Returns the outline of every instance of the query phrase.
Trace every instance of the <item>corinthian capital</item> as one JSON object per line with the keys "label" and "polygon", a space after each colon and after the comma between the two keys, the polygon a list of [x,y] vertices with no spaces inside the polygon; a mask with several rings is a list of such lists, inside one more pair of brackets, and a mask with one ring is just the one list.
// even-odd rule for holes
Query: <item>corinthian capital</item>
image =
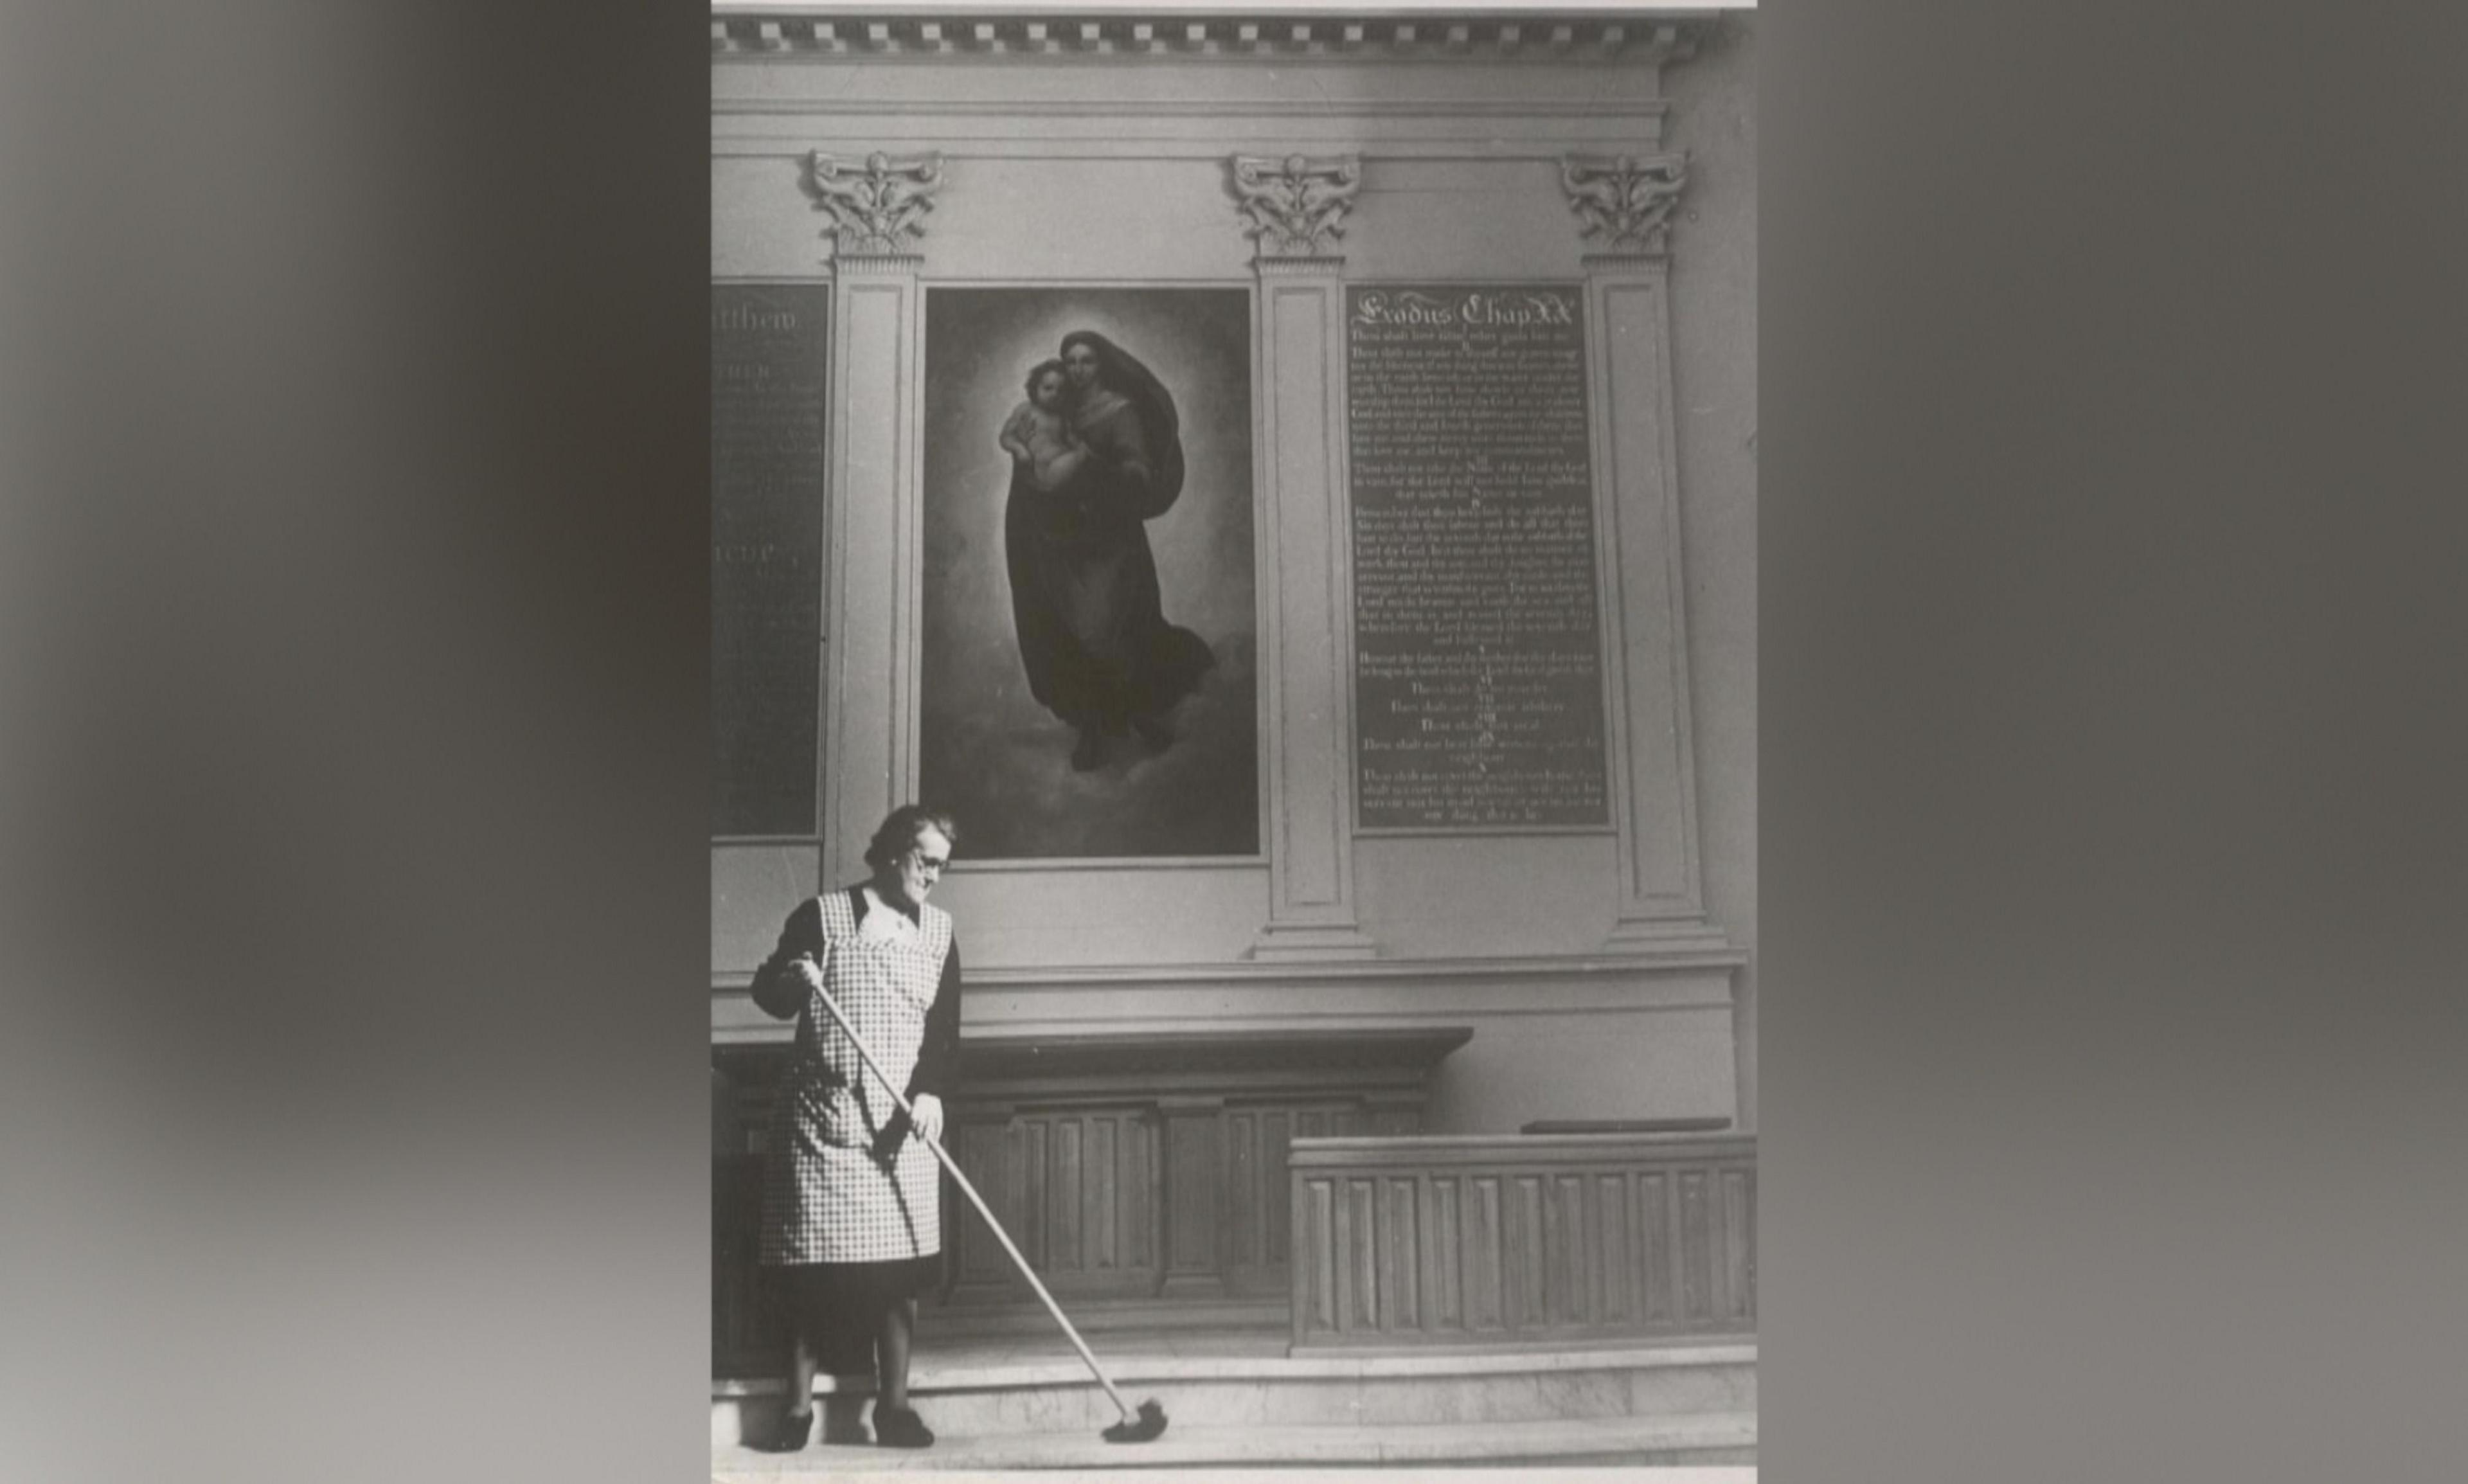
{"label": "corinthian capital", "polygon": [[1600,238],[1607,252],[1659,257],[1669,251],[1669,217],[1686,182],[1687,158],[1684,151],[1652,156],[1564,156],[1562,163],[1562,182],[1586,238]]}
{"label": "corinthian capital", "polygon": [[921,218],[933,208],[932,194],[943,185],[942,157],[934,153],[898,157],[876,150],[860,162],[813,151],[807,156],[804,185],[817,209],[831,214],[836,252],[854,255],[891,255],[909,250],[923,232]]}
{"label": "corinthian capital", "polygon": [[1342,221],[1361,185],[1360,163],[1357,155],[1314,160],[1297,154],[1283,157],[1235,156],[1232,162],[1234,188],[1242,213],[1250,220],[1245,233],[1254,239],[1262,257],[1310,257],[1322,255],[1344,231]]}

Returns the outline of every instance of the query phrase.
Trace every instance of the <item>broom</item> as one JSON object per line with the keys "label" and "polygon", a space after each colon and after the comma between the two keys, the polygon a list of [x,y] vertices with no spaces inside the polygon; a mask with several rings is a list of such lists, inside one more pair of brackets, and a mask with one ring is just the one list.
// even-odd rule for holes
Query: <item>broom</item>
{"label": "broom", "polygon": [[853,1029],[827,992],[814,985],[815,993],[879,1082],[911,1121],[911,1134],[925,1144],[958,1184],[1056,1320],[1121,1414],[1122,1421],[1104,1429],[1102,1436],[1108,1443],[1147,1443],[1162,1434],[1169,1421],[1157,1401],[1147,1399],[1134,1410],[1104,1372],[1093,1354],[1018,1250],[984,1200],[941,1143],[915,1127],[914,1108],[882,1072],[874,1055]]}

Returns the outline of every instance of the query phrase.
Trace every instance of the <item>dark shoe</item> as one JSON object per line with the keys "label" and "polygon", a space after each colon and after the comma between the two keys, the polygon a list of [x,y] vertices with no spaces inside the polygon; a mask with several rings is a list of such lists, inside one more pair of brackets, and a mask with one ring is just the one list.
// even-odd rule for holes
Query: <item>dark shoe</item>
{"label": "dark shoe", "polygon": [[878,1406],[874,1418],[874,1429],[879,1446],[907,1449],[923,1449],[932,1446],[934,1435],[914,1409]]}
{"label": "dark shoe", "polygon": [[1071,765],[1075,771],[1087,772],[1100,767],[1104,761],[1104,745],[1099,732],[1093,727],[1081,732],[1070,757]]}
{"label": "dark shoe", "polygon": [[809,1410],[803,1413],[789,1412],[781,1417],[771,1432],[748,1443],[749,1447],[764,1452],[790,1452],[803,1450],[811,1438],[814,1413]]}

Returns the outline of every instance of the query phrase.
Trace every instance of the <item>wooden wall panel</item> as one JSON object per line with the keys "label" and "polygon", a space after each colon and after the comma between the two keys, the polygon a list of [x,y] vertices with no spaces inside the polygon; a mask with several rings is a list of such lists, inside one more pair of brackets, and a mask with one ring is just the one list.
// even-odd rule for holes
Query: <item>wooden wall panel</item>
{"label": "wooden wall panel", "polygon": [[1118,1121],[1108,1117],[1095,1116],[1082,1120],[1085,1167],[1081,1182],[1080,1221],[1083,1267],[1093,1272],[1111,1272],[1119,1269],[1118,1230],[1120,1223],[1116,1202],[1119,1197],[1116,1174]]}
{"label": "wooden wall panel", "polygon": [[731,1153],[717,1158],[713,1177],[714,1223],[712,1232],[714,1361],[716,1373],[727,1376],[776,1374],[786,1354],[788,1336],[774,1282],[758,1265],[758,1225],[764,1160],[760,1154]]}
{"label": "wooden wall panel", "polygon": [[1541,1179],[1533,1175],[1516,1175],[1509,1179],[1510,1202],[1509,1239],[1503,1250],[1503,1277],[1510,1299],[1508,1322],[1513,1327],[1530,1330],[1547,1324],[1542,1292],[1546,1249],[1543,1231]]}
{"label": "wooden wall panel", "polygon": [[[956,1138],[961,1165],[1049,1288],[1080,1293],[1139,1293],[1154,1290],[1157,1273],[1154,1115],[1137,1108],[1023,1112],[1000,1124],[976,1118],[963,1124]],[[1011,1301],[1027,1297],[1028,1290],[995,1240],[954,1189],[945,1196],[947,1244],[955,1254],[948,1298],[960,1304]]]}
{"label": "wooden wall panel", "polygon": [[1380,1243],[1376,1182],[1365,1178],[1346,1181],[1346,1210],[1352,1219],[1353,1242],[1345,1248],[1350,1284],[1350,1319],[1356,1329],[1376,1329],[1381,1326],[1383,1308],[1383,1295],[1388,1285],[1383,1282],[1379,1260]]}
{"label": "wooden wall panel", "polygon": [[1298,1274],[1299,1290],[1293,1300],[1296,1313],[1307,1314],[1314,1331],[1334,1330],[1339,1320],[1337,1294],[1337,1265],[1339,1248],[1336,1233],[1337,1192],[1329,1182],[1319,1182],[1296,1205],[1301,1229],[1296,1234],[1296,1247],[1308,1255]]}
{"label": "wooden wall panel", "polygon": [[1674,1281],[1678,1268],[1676,1237],[1677,1223],[1674,1204],[1670,1198],[1670,1176],[1664,1171],[1644,1171],[1635,1176],[1640,1193],[1638,1243],[1646,1297],[1644,1319],[1648,1325],[1669,1325],[1679,1321]]}
{"label": "wooden wall panel", "polygon": [[1120,1221],[1124,1229],[1125,1268],[1142,1272],[1153,1271],[1158,1265],[1160,1252],[1155,1203],[1159,1156],[1154,1123],[1143,1114],[1127,1114],[1124,1119],[1126,1137],[1122,1160]]}
{"label": "wooden wall panel", "polygon": [[1049,1173],[1050,1169],[1051,1126],[1042,1120],[1026,1122],[1019,1127],[1018,1168],[1022,1198],[1017,1220],[1007,1227],[1029,1263],[1042,1272],[1051,1270]]}
{"label": "wooden wall panel", "polygon": [[1546,1206],[1546,1225],[1550,1230],[1550,1259],[1544,1266],[1550,1317],[1554,1322],[1582,1325],[1592,1319],[1590,1296],[1594,1255],[1588,1242],[1588,1225],[1584,1196],[1585,1177],[1575,1175],[1557,1175],[1548,1181],[1550,1199]]}
{"label": "wooden wall panel", "polygon": [[[1415,1131],[1429,1064],[1471,1035],[1460,1028],[1272,1037],[1197,1037],[1184,1043],[1133,1037],[1093,1047],[1059,1043],[968,1053],[984,1060],[950,1105],[952,1153],[1043,1282],[1060,1296],[1256,1309],[1289,1299],[1365,1336],[1463,1322],[1462,1197],[1429,1197],[1417,1176],[1367,1180],[1341,1201],[1297,1202],[1287,1164],[1292,1139]],[[774,1374],[786,1338],[778,1296],[755,1263],[763,1141],[780,1048],[730,1052],[723,1074],[736,1115],[714,1159],[714,1349],[721,1375]],[[944,1195],[946,1289],[928,1308],[967,1315],[1040,1308],[1007,1253],[954,1185]],[[1340,1219],[1378,1249],[1337,1248],[1331,1227]],[[1383,1266],[1412,1275],[1393,1296],[1377,1279]],[[1295,1271],[1297,1250],[1315,1266]]]}
{"label": "wooden wall panel", "polygon": [[1280,1110],[1263,1110],[1259,1116],[1259,1129],[1263,1146],[1260,1174],[1263,1200],[1261,1223],[1265,1242],[1263,1264],[1267,1268],[1283,1269],[1290,1261],[1289,1236],[1291,1191],[1286,1176],[1286,1152],[1292,1133],[1293,1114]]}
{"label": "wooden wall panel", "polygon": [[1290,1153],[1296,1273],[1293,1336],[1296,1350],[1487,1344],[1546,1344],[1634,1336],[1754,1333],[1755,1147],[1750,1136],[1569,1135],[1304,1139]]}
{"label": "wooden wall panel", "polygon": [[1727,1169],[1721,1173],[1726,1238],[1722,1246],[1725,1266],[1726,1302],[1722,1315],[1729,1321],[1752,1321],[1755,1310],[1754,1268],[1754,1184],[1748,1172]]}
{"label": "wooden wall panel", "polygon": [[1079,1197],[1081,1186],[1080,1137],[1083,1129],[1079,1120],[1070,1118],[1040,1120],[1047,1130],[1052,1161],[1047,1172],[1045,1216],[1049,1243],[1043,1259],[1049,1270],[1059,1274],[1073,1272],[1082,1267],[1078,1239]]}
{"label": "wooden wall panel", "polygon": [[1197,1289],[1212,1281],[1219,1271],[1217,1237],[1221,1143],[1216,1113],[1206,1109],[1187,1109],[1164,1115],[1168,1145],[1166,1208],[1168,1237],[1166,1270],[1168,1288]]}
{"label": "wooden wall panel", "polygon": [[1256,1267],[1264,1261],[1265,1239],[1258,1226],[1265,1210],[1259,1171],[1263,1153],[1259,1114],[1251,1111],[1228,1111],[1223,1121],[1223,1207],[1237,1219],[1228,1221],[1223,1233],[1223,1256],[1228,1268]]}
{"label": "wooden wall panel", "polygon": [[[1285,1160],[1293,1130],[1357,1134],[1395,1123],[1401,1112],[1316,1099],[1285,1103],[1182,1100],[1093,1107],[1013,1108],[964,1115],[954,1141],[963,1169],[993,1206],[1043,1281],[1060,1294],[1251,1299],[1283,1297],[1292,1290],[1293,1197]],[[1030,1301],[1027,1287],[956,1190],[947,1195],[947,1243],[955,1256],[946,1301],[961,1307]],[[1393,1189],[1348,1199],[1347,1220],[1397,1245],[1391,1259],[1414,1266],[1423,1227],[1411,1211],[1417,1186],[1408,1180]],[[1364,1288],[1362,1302],[1377,1301],[1377,1290]],[[1403,1217],[1388,1209],[1405,1200]]]}
{"label": "wooden wall panel", "polygon": [[1508,1325],[1502,1278],[1505,1241],[1499,1181],[1496,1176],[1472,1179],[1474,1198],[1468,1206],[1465,1249],[1470,1298],[1469,1328],[1475,1332],[1497,1331]]}
{"label": "wooden wall panel", "polygon": [[1417,1329],[1429,1325],[1422,1307],[1417,1213],[1417,1179],[1392,1176],[1380,1179],[1382,1239],[1380,1271],[1390,1275],[1382,1326],[1388,1329]]}
{"label": "wooden wall panel", "polygon": [[[1006,1230],[1017,1229],[1020,1196],[1016,1161],[1008,1155],[1017,1133],[1004,1126],[983,1122],[961,1123],[952,1148],[963,1171],[1004,1221]],[[1012,1268],[997,1243],[976,1221],[958,1222],[946,1211],[947,1248],[952,1255],[948,1267],[956,1285],[1000,1291],[1007,1286]],[[966,1199],[947,1189],[945,1204]]]}
{"label": "wooden wall panel", "polygon": [[1595,1217],[1600,1257],[1595,1268],[1597,1284],[1596,1315],[1602,1323],[1618,1326],[1635,1318],[1633,1291],[1634,1267],[1631,1251],[1632,1223],[1629,1213],[1633,1209],[1626,1191],[1631,1181],[1625,1174],[1611,1174],[1596,1177]]}
{"label": "wooden wall panel", "polygon": [[1685,1170],[1678,1176],[1680,1196],[1680,1284],[1682,1295],[1681,1314],[1684,1320],[1702,1322],[1713,1317],[1710,1216],[1706,1199],[1706,1176],[1702,1170]]}

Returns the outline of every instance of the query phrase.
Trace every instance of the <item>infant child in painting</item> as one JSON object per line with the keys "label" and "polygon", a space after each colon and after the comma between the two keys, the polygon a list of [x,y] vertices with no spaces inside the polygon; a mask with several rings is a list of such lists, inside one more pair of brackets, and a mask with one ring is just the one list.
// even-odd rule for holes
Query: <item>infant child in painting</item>
{"label": "infant child in painting", "polygon": [[1018,465],[1028,468],[1040,491],[1054,491],[1069,481],[1085,461],[1089,449],[1074,431],[1063,406],[1068,382],[1061,360],[1042,361],[1029,373],[1025,383],[1028,399],[1014,410],[1004,426],[999,442]]}

